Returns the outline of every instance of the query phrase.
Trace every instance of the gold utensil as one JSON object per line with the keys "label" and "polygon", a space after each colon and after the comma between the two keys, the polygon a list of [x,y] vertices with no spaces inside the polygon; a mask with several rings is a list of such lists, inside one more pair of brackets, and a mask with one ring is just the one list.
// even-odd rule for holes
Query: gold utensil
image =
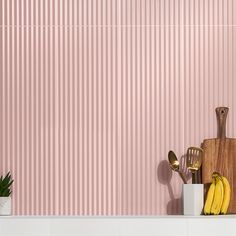
{"label": "gold utensil", "polygon": [[178,160],[174,152],[173,151],[169,151],[168,155],[168,159],[170,164],[170,166],[172,169],[173,170],[179,173],[180,176],[184,183],[185,184],[187,184],[186,178],[184,176],[182,172],[181,172],[179,167],[180,167],[179,161]]}
{"label": "gold utensil", "polygon": [[187,168],[191,171],[192,175],[192,183],[195,184],[198,182],[196,173],[200,168],[202,163],[203,153],[203,149],[196,147],[189,147],[187,151],[187,155],[186,162]]}

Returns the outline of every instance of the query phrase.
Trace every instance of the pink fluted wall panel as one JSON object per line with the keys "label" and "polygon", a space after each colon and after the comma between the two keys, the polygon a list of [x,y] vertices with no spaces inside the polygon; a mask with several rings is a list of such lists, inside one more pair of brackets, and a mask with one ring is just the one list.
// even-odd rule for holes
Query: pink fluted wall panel
{"label": "pink fluted wall panel", "polygon": [[184,154],[189,145],[199,145],[205,137],[216,137],[216,123],[214,108],[222,105],[231,107],[228,122],[228,136],[236,136],[234,121],[236,117],[235,92],[236,15],[236,3],[232,0],[96,0],[18,0],[0,0],[0,171],[3,175],[10,169],[15,180],[13,192],[13,214],[18,215],[146,215],[181,213],[181,182],[177,174],[169,172],[165,160],[170,149],[174,149],[179,157]]}

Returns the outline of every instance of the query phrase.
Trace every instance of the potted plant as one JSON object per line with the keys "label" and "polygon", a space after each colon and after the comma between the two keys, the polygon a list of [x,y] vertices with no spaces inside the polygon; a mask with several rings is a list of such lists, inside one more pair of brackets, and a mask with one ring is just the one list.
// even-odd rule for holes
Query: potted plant
{"label": "potted plant", "polygon": [[11,198],[10,196],[12,192],[11,190],[11,186],[13,182],[10,172],[9,171],[5,177],[3,176],[0,177],[0,215],[10,215],[11,213]]}

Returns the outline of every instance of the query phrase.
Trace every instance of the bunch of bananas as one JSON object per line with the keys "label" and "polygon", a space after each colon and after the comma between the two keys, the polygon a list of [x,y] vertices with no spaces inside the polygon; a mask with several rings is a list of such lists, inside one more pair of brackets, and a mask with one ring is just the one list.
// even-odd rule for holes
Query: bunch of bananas
{"label": "bunch of bananas", "polygon": [[208,191],[206,201],[204,207],[204,214],[207,215],[211,214],[215,215],[222,214],[226,214],[229,206],[231,193],[231,190],[229,182],[226,177],[223,176],[217,172],[212,173],[212,182]]}

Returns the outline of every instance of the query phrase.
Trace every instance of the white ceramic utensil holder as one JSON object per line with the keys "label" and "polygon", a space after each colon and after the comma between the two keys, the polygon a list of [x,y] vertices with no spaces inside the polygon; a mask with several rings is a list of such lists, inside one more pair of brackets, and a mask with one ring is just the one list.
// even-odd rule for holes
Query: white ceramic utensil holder
{"label": "white ceramic utensil holder", "polygon": [[204,185],[202,184],[184,184],[183,187],[183,199],[184,215],[201,215],[204,203]]}
{"label": "white ceramic utensil holder", "polygon": [[11,215],[11,197],[0,197],[0,215]]}

